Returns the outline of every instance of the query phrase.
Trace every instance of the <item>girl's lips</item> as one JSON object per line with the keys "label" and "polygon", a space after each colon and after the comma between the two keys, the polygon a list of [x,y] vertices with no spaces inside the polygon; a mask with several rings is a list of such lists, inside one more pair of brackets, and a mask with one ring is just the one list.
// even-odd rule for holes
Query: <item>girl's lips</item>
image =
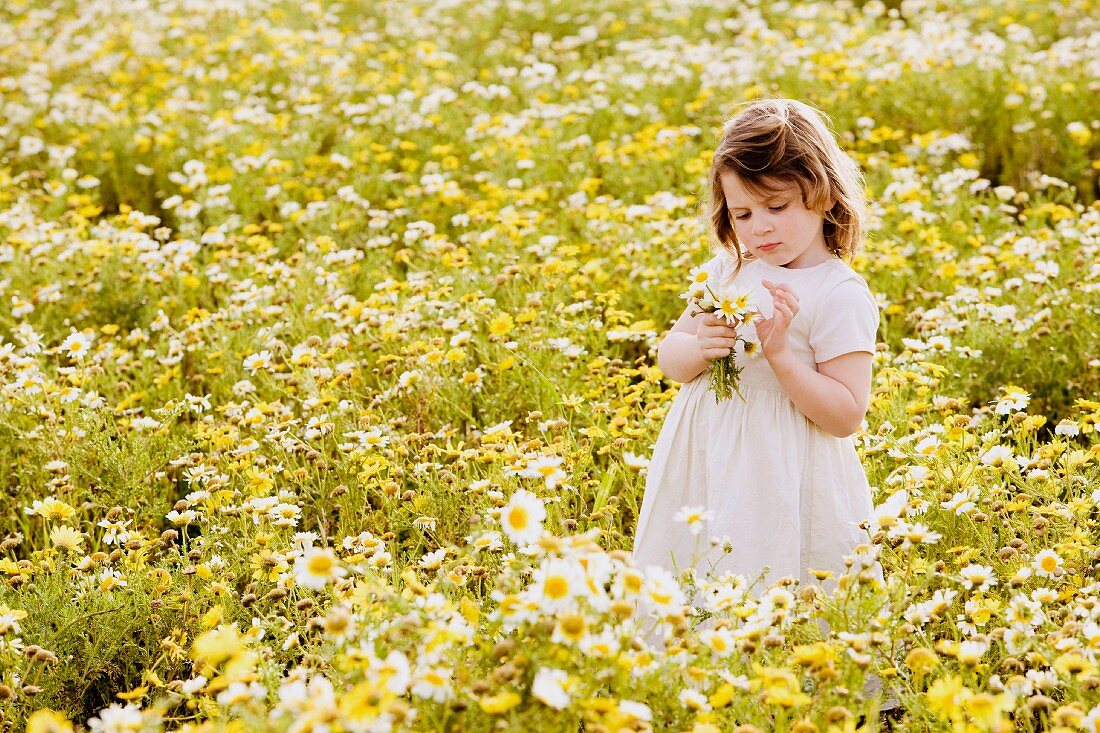
{"label": "girl's lips", "polygon": [[768,243],[770,244],[761,245],[757,248],[763,252],[769,252],[773,250],[778,247],[781,243]]}

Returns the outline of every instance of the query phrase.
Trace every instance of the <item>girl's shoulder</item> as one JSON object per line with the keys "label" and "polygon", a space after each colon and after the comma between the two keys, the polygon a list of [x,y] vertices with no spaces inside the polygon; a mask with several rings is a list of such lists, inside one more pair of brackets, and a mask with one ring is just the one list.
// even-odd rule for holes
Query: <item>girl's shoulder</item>
{"label": "girl's shoulder", "polygon": [[736,257],[727,251],[723,249],[716,252],[712,251],[712,257],[701,266],[710,276],[714,280],[720,283],[730,277],[736,269],[737,265]]}
{"label": "girl's shoulder", "polygon": [[701,266],[718,286],[726,286],[738,280],[747,283],[764,278],[788,282],[802,292],[824,296],[839,287],[841,291],[860,290],[870,294],[870,290],[864,278],[842,259],[833,258],[815,267],[800,269],[780,268],[757,259],[745,258],[738,269],[737,256],[725,250],[720,250]]}
{"label": "girl's shoulder", "polygon": [[724,249],[720,249],[716,252],[712,251],[712,257],[701,266],[707,271],[712,281],[720,287],[725,287],[737,283],[743,284],[753,279],[754,273],[759,280],[760,273],[755,272],[760,263],[756,260],[749,258],[744,258],[739,265],[736,255]]}
{"label": "girl's shoulder", "polygon": [[823,291],[827,292],[837,287],[844,286],[846,290],[852,288],[870,291],[865,279],[846,262],[838,257],[829,261],[820,279]]}
{"label": "girl's shoulder", "polygon": [[829,266],[827,275],[817,280],[820,286],[806,311],[809,318],[808,340],[818,363],[855,351],[875,353],[877,333],[880,323],[879,304],[864,278],[843,261],[838,260]]}

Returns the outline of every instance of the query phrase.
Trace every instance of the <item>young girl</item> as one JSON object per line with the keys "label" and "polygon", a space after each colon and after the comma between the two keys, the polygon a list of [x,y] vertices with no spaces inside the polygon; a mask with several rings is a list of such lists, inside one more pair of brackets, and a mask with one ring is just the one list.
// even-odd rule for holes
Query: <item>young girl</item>
{"label": "young girl", "polygon": [[[735,331],[711,314],[694,316],[689,305],[659,346],[658,363],[668,377],[684,383],[672,404],[655,447],[637,527],[634,554],[637,566],[659,565],[675,572],[694,567],[698,575],[738,573],[753,581],[767,570],[766,584],[785,576],[816,583],[812,570],[844,572],[843,557],[869,538],[859,524],[871,516],[872,504],[867,480],[851,439],[867,411],[879,313],[866,282],[841,259],[853,253],[861,240],[865,206],[861,176],[814,109],[793,100],[776,99],[753,103],[726,124],[711,167],[710,221],[723,250],[703,266],[714,289],[732,284],[749,289],[762,317],[741,332],[759,342],[759,354],[750,357],[734,339]],[[713,360],[728,355],[732,347],[741,366],[740,396],[716,403],[706,371]],[[709,518],[702,534],[673,519],[686,506]],[[712,547],[711,537],[729,539]]]}

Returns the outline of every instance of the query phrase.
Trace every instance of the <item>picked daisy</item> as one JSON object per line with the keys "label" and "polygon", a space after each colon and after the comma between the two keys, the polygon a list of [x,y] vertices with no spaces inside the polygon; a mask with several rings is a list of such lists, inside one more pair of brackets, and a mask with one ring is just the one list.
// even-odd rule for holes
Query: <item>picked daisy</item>
{"label": "picked daisy", "polygon": [[[750,324],[757,319],[757,310],[754,306],[749,291],[740,289],[718,290],[712,287],[709,274],[705,269],[698,267],[691,271],[688,289],[682,296],[697,309],[692,315],[712,313],[736,329]],[[728,355],[715,360],[710,367],[710,387],[714,393],[717,401],[728,399],[735,393],[739,395],[739,379],[742,368],[736,363],[735,353],[732,349]],[[735,338],[743,347],[745,355],[753,356],[760,352],[758,344],[739,333]]]}

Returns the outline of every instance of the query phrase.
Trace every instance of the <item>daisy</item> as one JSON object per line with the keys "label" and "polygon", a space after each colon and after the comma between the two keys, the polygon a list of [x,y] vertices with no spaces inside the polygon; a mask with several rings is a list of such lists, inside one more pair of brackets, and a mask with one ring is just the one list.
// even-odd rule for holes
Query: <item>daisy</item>
{"label": "daisy", "polygon": [[584,640],[588,635],[588,624],[587,619],[582,613],[574,612],[570,612],[559,615],[551,641],[555,643],[578,643]]}
{"label": "daisy", "polygon": [[1054,578],[1062,567],[1062,558],[1054,551],[1050,549],[1045,549],[1036,554],[1031,565],[1037,575],[1044,578]]}
{"label": "daisy", "polygon": [[498,531],[489,530],[481,533],[475,536],[466,536],[465,541],[477,550],[494,551],[502,550],[504,547],[501,535]]}
{"label": "daisy", "polygon": [[1100,703],[1090,710],[1085,717],[1078,722],[1078,726],[1084,730],[1100,730]]}
{"label": "daisy", "polygon": [[785,588],[776,586],[769,589],[768,590],[763,600],[762,607],[768,607],[771,611],[779,613],[785,613],[790,610],[793,606],[795,599],[792,593]]}
{"label": "daisy", "polygon": [[267,516],[272,522],[276,526],[292,527],[296,526],[300,517],[301,509],[296,505],[283,502],[271,508],[267,512]]}
{"label": "daisy", "polygon": [[723,613],[728,612],[743,602],[747,591],[747,578],[743,575],[728,575],[715,582],[704,585],[702,589],[702,597],[705,608],[716,613]]}
{"label": "daisy", "polygon": [[1031,599],[1040,603],[1050,604],[1055,602],[1058,598],[1058,593],[1053,589],[1046,587],[1040,587],[1034,589],[1031,594]]}
{"label": "daisy", "polygon": [[61,348],[71,359],[81,360],[89,353],[93,337],[89,334],[73,332],[61,343]]}
{"label": "daisy", "polygon": [[567,610],[575,605],[575,597],[586,593],[586,584],[583,571],[575,561],[562,559],[551,559],[534,571],[531,585],[526,595],[542,604],[544,611],[553,613]]}
{"label": "daisy", "polygon": [[339,565],[339,561],[330,548],[312,548],[295,560],[294,571],[296,582],[304,587],[316,590],[322,590],[331,582],[346,575],[347,571]]}
{"label": "daisy", "polygon": [[98,716],[88,720],[89,728],[93,733],[123,731],[134,731],[139,730],[145,725],[141,708],[133,703],[129,703],[124,707],[116,703],[98,712]]}
{"label": "daisy", "polygon": [[197,517],[197,513],[193,510],[188,509],[181,512],[176,510],[171,511],[165,515],[165,518],[169,520],[173,525],[179,526],[193,523]]}
{"label": "daisy", "polygon": [[546,517],[546,512],[542,501],[531,492],[524,490],[518,490],[511,498],[509,502],[500,512],[500,520],[503,531],[515,545],[527,545],[536,541],[543,535],[543,523]]}
{"label": "daisy", "polygon": [[76,550],[82,543],[84,538],[82,534],[73,528],[66,525],[60,525],[53,528],[50,532],[50,540],[56,547],[70,552]]}
{"label": "daisy", "polygon": [[321,674],[306,680],[304,670],[298,667],[291,674],[295,677],[289,677],[282,683],[278,692],[278,702],[275,706],[273,712],[291,713],[298,717],[311,713],[315,715],[324,713],[332,715],[338,714],[335,696],[335,690],[331,682]]}
{"label": "daisy", "polygon": [[1078,424],[1074,421],[1067,418],[1060,421],[1054,431],[1056,435],[1070,437],[1074,437],[1080,434],[1080,430]]}
{"label": "daisy", "polygon": [[105,567],[98,577],[100,582],[97,587],[99,592],[105,594],[109,594],[116,588],[123,587],[127,587],[128,583],[123,577],[121,572]]}
{"label": "daisy", "polygon": [[687,289],[680,297],[690,302],[699,302],[702,306],[705,300],[706,304],[704,307],[708,307],[713,304],[713,300],[710,296],[708,287],[706,283],[692,282]]}
{"label": "daisy", "polygon": [[545,667],[539,669],[532,684],[531,693],[534,698],[554,709],[561,710],[567,707],[571,700],[567,687],[569,683],[568,676],[564,671]]}
{"label": "daisy", "polygon": [[1002,445],[996,445],[988,450],[981,456],[981,460],[984,465],[995,467],[1001,467],[1011,463],[1013,461],[1014,455],[1010,447]]}
{"label": "daisy", "polygon": [[565,459],[555,456],[539,456],[528,463],[522,475],[532,478],[543,478],[547,488],[552,490],[558,486],[568,475],[560,468]]}
{"label": "daisy", "polygon": [[737,324],[743,321],[748,311],[750,303],[750,297],[747,292],[739,291],[718,294],[715,312],[719,318],[725,319],[728,324]]}
{"label": "daisy", "polygon": [[941,503],[941,507],[951,510],[957,515],[965,514],[975,509],[976,507],[975,501],[978,495],[978,491],[976,487],[970,487],[955,493],[949,500]]}
{"label": "daisy", "polygon": [[263,700],[267,693],[266,687],[256,681],[247,683],[243,682],[233,682],[227,688],[217,695],[216,701],[221,705],[229,706]]}
{"label": "daisy", "polygon": [[716,630],[709,629],[700,633],[699,637],[701,642],[711,649],[714,654],[719,657],[727,657],[734,651],[734,638],[730,629],[724,627]]}
{"label": "daisy", "polygon": [[1032,627],[1037,626],[1045,620],[1041,604],[1037,601],[1028,598],[1021,593],[1013,597],[1006,612],[1006,620],[1014,626],[1025,624]]}
{"label": "daisy", "polygon": [[984,591],[997,584],[994,572],[991,566],[986,566],[975,564],[971,564],[959,570],[963,580],[963,584],[968,588],[975,588],[979,591]]}
{"label": "daisy", "polygon": [[705,524],[713,519],[714,515],[712,511],[707,511],[703,506],[695,507],[683,506],[673,518],[674,521],[686,523],[690,532],[693,536],[701,533]]}
{"label": "daisy", "polygon": [[1030,394],[1016,387],[1010,386],[1004,388],[1005,392],[1004,396],[997,402],[994,410],[997,415],[1006,415],[1012,412],[1022,410],[1026,408],[1030,400]]}
{"label": "daisy", "polygon": [[941,444],[939,437],[935,435],[931,435],[924,438],[916,444],[915,449],[916,453],[926,456],[935,454],[939,448]]}
{"label": "daisy", "polygon": [[701,712],[709,711],[711,707],[706,696],[695,690],[689,688],[681,691],[678,697],[679,701],[685,708]]}
{"label": "daisy", "polygon": [[629,451],[625,451],[622,455],[623,464],[629,469],[635,471],[643,471],[649,466],[649,459],[644,456],[633,453]]}
{"label": "daisy", "polygon": [[444,667],[431,667],[418,673],[411,687],[412,694],[423,699],[429,699],[439,703],[447,702],[453,695],[453,690],[450,671]]}
{"label": "daisy", "polygon": [[27,617],[27,612],[20,609],[12,609],[4,604],[0,604],[0,637],[10,633],[19,634],[23,633],[18,622]]}
{"label": "daisy", "polygon": [[270,368],[272,363],[272,353],[267,350],[263,350],[257,353],[251,354],[243,360],[243,367],[248,370],[254,376],[258,371]]}
{"label": "daisy", "polygon": [[1013,655],[1022,653],[1026,650],[1028,641],[1032,638],[1031,629],[1027,629],[1016,626],[1014,626],[1005,630],[1003,637],[1003,642],[1007,651]]}
{"label": "daisy", "polygon": [[908,501],[908,494],[904,489],[893,494],[889,497],[881,504],[875,507],[873,511],[873,520],[880,529],[890,529],[894,527],[902,513],[905,511]]}
{"label": "daisy", "polygon": [[39,516],[47,520],[65,520],[73,516],[76,512],[75,508],[61,501],[49,497],[44,500],[37,500],[33,501],[32,506],[24,508],[24,513],[31,516]]}
{"label": "daisy", "polygon": [[618,653],[621,648],[620,639],[613,630],[609,628],[597,635],[587,634],[579,643],[580,649],[586,656],[607,659]]}
{"label": "daisy", "polygon": [[440,568],[447,555],[447,548],[441,548],[437,550],[426,554],[422,556],[418,563],[419,567],[426,570],[436,570]]}
{"label": "daisy", "polygon": [[706,285],[710,279],[710,272],[702,266],[693,267],[689,272],[689,277],[691,285]]}
{"label": "daisy", "polygon": [[642,598],[657,615],[661,616],[678,613],[685,602],[684,592],[674,576],[667,570],[659,566],[648,566],[645,570],[642,592]]}
{"label": "daisy", "polygon": [[966,665],[972,666],[978,664],[989,648],[989,642],[973,640],[967,640],[960,643],[957,655],[958,661]]}
{"label": "daisy", "polygon": [[650,708],[643,703],[627,700],[619,700],[618,707],[619,712],[629,716],[639,721],[648,722],[652,720],[652,712]]}

